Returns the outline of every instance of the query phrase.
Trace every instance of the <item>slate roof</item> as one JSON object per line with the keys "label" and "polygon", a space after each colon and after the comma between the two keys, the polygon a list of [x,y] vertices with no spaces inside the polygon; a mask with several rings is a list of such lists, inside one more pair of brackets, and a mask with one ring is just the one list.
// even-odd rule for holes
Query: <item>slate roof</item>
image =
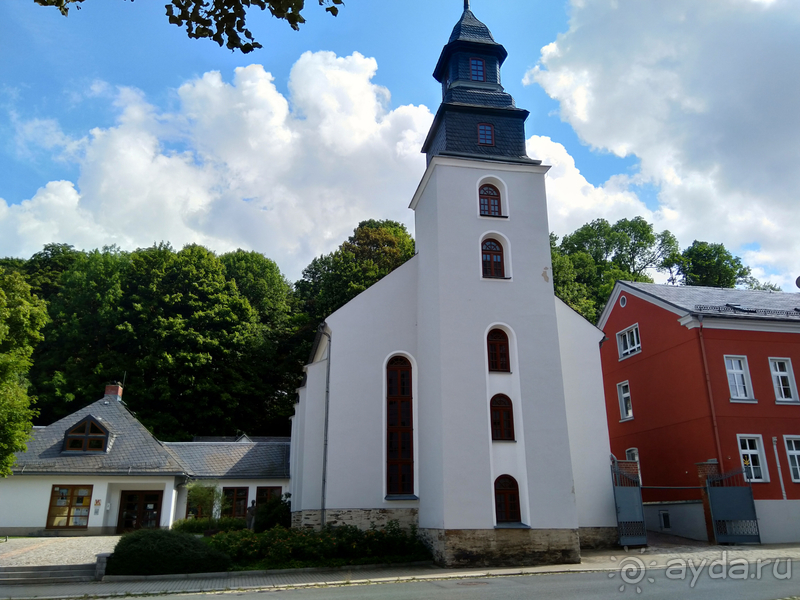
{"label": "slate roof", "polygon": [[231,479],[240,478],[272,479],[289,477],[289,442],[287,437],[285,441],[265,442],[165,442],[164,445],[186,469],[189,476],[197,478]]}
{"label": "slate roof", "polygon": [[661,300],[687,313],[718,317],[749,320],[768,320],[800,322],[800,294],[796,293],[776,292],[695,286],[678,286],[633,282],[620,282],[622,287],[628,287]]}
{"label": "slate roof", "polygon": [[487,26],[478,20],[470,10],[466,9],[459,20],[456,24],[452,32],[448,43],[452,43],[458,41],[465,41],[498,45]]}
{"label": "slate roof", "polygon": [[[148,474],[181,475],[186,470],[163,445],[133,415],[114,395],[105,397],[44,428],[36,428],[31,432],[32,438],[27,444],[27,452],[16,453],[16,462],[13,468],[14,474]],[[62,452],[66,432],[87,416],[93,417],[110,432],[107,452]]]}
{"label": "slate roof", "polygon": [[291,437],[275,436],[248,436],[245,434],[241,434],[237,436],[194,436],[192,440],[194,442],[234,442],[238,443],[255,442],[282,442],[289,443]]}

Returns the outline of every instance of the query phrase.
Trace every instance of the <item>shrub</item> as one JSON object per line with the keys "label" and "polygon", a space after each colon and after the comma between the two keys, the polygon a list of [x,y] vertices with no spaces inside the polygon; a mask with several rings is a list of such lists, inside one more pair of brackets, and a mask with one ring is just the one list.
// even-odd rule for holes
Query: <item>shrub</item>
{"label": "shrub", "polygon": [[289,494],[286,494],[282,497],[272,498],[265,503],[258,507],[255,518],[254,530],[258,533],[263,532],[277,526],[288,528],[291,526],[291,505],[289,501]]}
{"label": "shrub", "polygon": [[108,575],[148,575],[227,571],[232,563],[229,556],[198,538],[190,534],[160,529],[142,529],[122,536],[108,562],[107,571]]}
{"label": "shrub", "polygon": [[224,532],[246,529],[246,519],[230,517],[222,517],[218,519],[207,519],[199,518],[179,520],[175,521],[172,526],[172,530],[185,533],[201,534],[209,530],[226,531]]}

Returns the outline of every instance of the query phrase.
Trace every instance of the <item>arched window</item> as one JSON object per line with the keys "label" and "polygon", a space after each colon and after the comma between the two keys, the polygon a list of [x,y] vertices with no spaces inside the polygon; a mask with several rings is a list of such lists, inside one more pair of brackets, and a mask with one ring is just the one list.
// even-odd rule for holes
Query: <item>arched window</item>
{"label": "arched window", "polygon": [[489,371],[493,371],[510,372],[509,347],[508,337],[506,333],[499,329],[492,329],[487,336],[488,353],[489,367]]}
{"label": "arched window", "polygon": [[513,406],[511,401],[506,395],[498,394],[492,398],[490,405],[492,436],[492,440],[514,440]]}
{"label": "arched window", "polygon": [[514,478],[508,475],[502,475],[495,480],[495,501],[496,517],[497,523],[517,523],[521,522],[518,484]]}
{"label": "arched window", "polygon": [[399,356],[391,358],[387,366],[387,495],[410,495],[414,493],[413,465],[413,426],[412,403],[412,371],[409,359]]}
{"label": "arched window", "polygon": [[496,239],[487,239],[482,244],[483,278],[504,278],[504,254],[502,245]]}
{"label": "arched window", "polygon": [[501,216],[501,197],[497,188],[492,185],[488,184],[480,187],[479,193],[480,209],[480,214],[483,216]]}

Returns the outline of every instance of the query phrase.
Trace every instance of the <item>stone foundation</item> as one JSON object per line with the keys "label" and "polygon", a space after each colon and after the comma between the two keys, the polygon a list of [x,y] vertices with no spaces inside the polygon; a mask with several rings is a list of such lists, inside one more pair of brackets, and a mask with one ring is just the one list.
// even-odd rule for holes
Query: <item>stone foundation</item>
{"label": "stone foundation", "polygon": [[618,540],[618,532],[616,527],[579,527],[580,549],[606,549],[619,547]]}
{"label": "stone foundation", "polygon": [[[326,524],[335,526],[340,525],[353,525],[361,529],[369,529],[373,524],[377,527],[383,527],[391,521],[397,521],[403,529],[407,529],[418,524],[418,508],[413,508],[396,509],[326,509]],[[319,529],[321,525],[321,510],[304,510],[292,513],[292,528],[301,528]]]}
{"label": "stone foundation", "polygon": [[448,567],[475,566],[530,566],[548,564],[574,564],[580,562],[580,546],[578,530],[566,529],[548,529],[499,528],[495,529],[461,530],[420,529],[420,535],[432,551],[437,564]]}

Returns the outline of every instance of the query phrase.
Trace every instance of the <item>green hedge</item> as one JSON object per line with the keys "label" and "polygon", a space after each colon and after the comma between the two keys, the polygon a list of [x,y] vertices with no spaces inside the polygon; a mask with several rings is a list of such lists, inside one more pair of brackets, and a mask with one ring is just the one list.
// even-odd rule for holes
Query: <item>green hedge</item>
{"label": "green hedge", "polygon": [[218,519],[208,518],[196,518],[180,520],[175,521],[172,526],[172,530],[185,533],[201,534],[209,530],[224,531],[232,531],[246,529],[246,519],[230,517],[223,517]]}
{"label": "green hedge", "polygon": [[398,522],[391,522],[385,528],[362,530],[354,526],[327,527],[321,531],[302,529],[289,529],[279,526],[258,534],[245,530],[220,533],[210,538],[209,543],[212,547],[230,556],[236,568],[284,568],[308,566],[333,566],[337,565],[391,562],[407,562],[417,560],[431,560],[431,555],[414,530],[406,531],[400,528]]}
{"label": "green hedge", "polygon": [[231,560],[228,555],[213,547],[191,534],[159,529],[142,529],[122,536],[109,559],[106,573],[110,575],[149,575],[228,571],[231,566]]}

